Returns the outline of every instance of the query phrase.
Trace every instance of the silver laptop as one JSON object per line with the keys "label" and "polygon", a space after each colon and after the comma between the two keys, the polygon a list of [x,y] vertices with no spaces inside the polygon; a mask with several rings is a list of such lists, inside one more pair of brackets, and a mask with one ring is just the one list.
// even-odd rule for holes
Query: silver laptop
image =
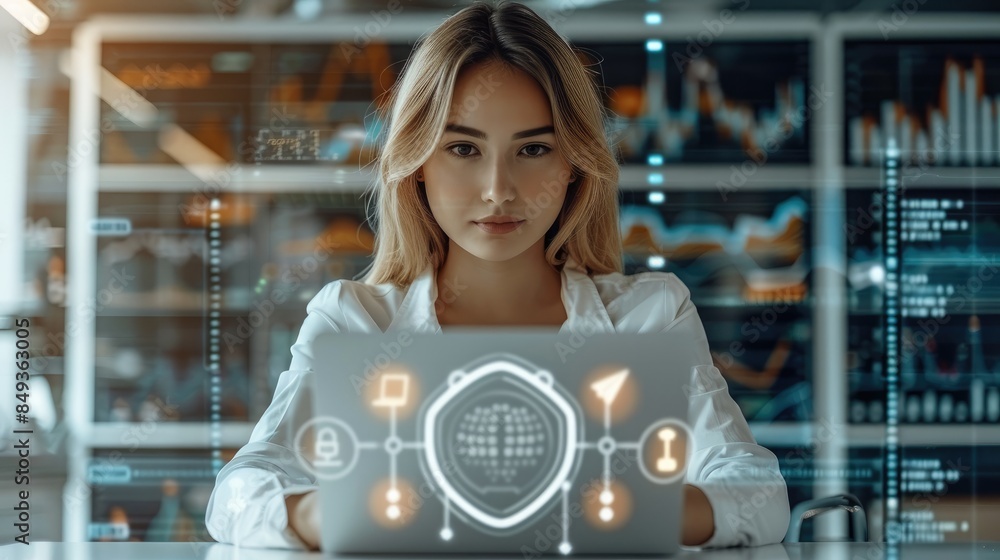
{"label": "silver laptop", "polygon": [[534,328],[470,328],[441,334],[329,334],[316,341],[314,417],[301,428],[294,442],[302,463],[318,477],[322,513],[321,550],[339,554],[390,553],[394,554],[501,553],[529,557],[544,555],[653,553],[666,556],[677,551],[681,534],[682,488],[686,465],[692,451],[686,396],[693,380],[692,341],[679,334],[572,334]]}

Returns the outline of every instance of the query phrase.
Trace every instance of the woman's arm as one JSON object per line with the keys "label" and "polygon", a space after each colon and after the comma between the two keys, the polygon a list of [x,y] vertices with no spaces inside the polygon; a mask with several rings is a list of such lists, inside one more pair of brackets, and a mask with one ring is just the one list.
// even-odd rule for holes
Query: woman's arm
{"label": "woman's arm", "polygon": [[[307,511],[318,508],[315,495],[307,501],[304,497],[294,500],[295,508],[289,508],[291,497],[306,495],[317,489],[317,482],[313,472],[306,468],[296,452],[295,439],[298,430],[312,418],[313,343],[318,336],[338,330],[324,310],[339,300],[338,282],[332,282],[319,292],[307,306],[307,314],[291,352],[292,358],[289,368],[280,375],[272,401],[254,428],[249,440],[219,473],[206,512],[206,525],[212,537],[220,542],[249,547],[305,549],[313,546],[318,539],[309,539],[319,531],[310,532],[313,522]],[[302,511],[303,515],[296,517],[296,511]]]}
{"label": "woman's arm", "polygon": [[693,362],[700,365],[693,367],[691,383],[682,388],[689,399],[689,422],[695,445],[687,467],[685,479],[685,505],[682,543],[690,546],[721,547],[741,545],[754,546],[780,542],[786,533],[790,516],[787,488],[776,457],[772,452],[757,444],[740,409],[730,395],[726,381],[713,363],[703,325],[686,287],[672,274],[665,282],[669,297],[678,302],[676,316],[661,332],[667,336],[681,336],[690,341]]}
{"label": "woman's arm", "polygon": [[218,477],[206,510],[206,527],[209,533],[216,541],[243,547],[261,548],[303,549],[307,546],[289,526],[284,496],[304,493],[314,488],[309,484],[301,484],[298,475],[280,474],[271,466],[252,466],[260,461],[262,456],[259,452],[244,454],[237,468],[223,468]]}

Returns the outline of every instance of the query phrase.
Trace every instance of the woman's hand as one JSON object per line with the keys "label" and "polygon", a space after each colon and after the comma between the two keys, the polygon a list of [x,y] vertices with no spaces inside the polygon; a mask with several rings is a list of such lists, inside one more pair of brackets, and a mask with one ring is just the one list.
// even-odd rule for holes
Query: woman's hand
{"label": "woman's hand", "polygon": [[713,535],[715,531],[713,509],[706,495],[699,488],[685,483],[684,487],[684,504],[683,521],[682,544],[686,546],[698,546],[708,541]]}
{"label": "woman's hand", "polygon": [[306,544],[311,550],[319,550],[320,513],[319,496],[317,489],[306,493],[289,496],[285,498],[286,509],[288,513],[288,524],[293,530]]}

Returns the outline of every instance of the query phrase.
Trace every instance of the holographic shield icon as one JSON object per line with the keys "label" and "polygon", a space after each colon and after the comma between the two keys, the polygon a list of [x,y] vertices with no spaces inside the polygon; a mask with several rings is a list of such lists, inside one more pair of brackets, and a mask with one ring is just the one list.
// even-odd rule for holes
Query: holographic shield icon
{"label": "holographic shield icon", "polygon": [[493,533],[513,530],[554,504],[564,482],[572,478],[578,465],[578,442],[582,440],[582,418],[573,399],[555,383],[551,374],[512,354],[502,353],[481,358],[450,374],[448,384],[431,397],[421,419],[424,468],[444,498],[461,514]]}

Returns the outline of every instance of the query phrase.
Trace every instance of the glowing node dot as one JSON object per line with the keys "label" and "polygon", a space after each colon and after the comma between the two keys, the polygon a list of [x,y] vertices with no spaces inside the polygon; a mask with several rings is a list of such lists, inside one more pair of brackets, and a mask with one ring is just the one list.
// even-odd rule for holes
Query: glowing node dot
{"label": "glowing node dot", "polygon": [[613,493],[609,490],[603,490],[600,495],[600,502],[604,505],[609,505],[614,501],[614,497]]}
{"label": "glowing node dot", "polygon": [[599,515],[602,520],[606,522],[610,521],[613,517],[613,510],[608,507],[604,507],[600,509]]}
{"label": "glowing node dot", "polygon": [[396,505],[391,505],[387,508],[386,512],[389,519],[395,519],[399,518],[400,514],[400,508]]}
{"label": "glowing node dot", "polygon": [[449,528],[445,528],[441,530],[440,535],[443,540],[449,540],[453,537],[453,533],[451,529]]}
{"label": "glowing node dot", "polygon": [[572,551],[572,547],[568,542],[564,542],[560,544],[559,549],[561,553],[565,555],[570,553]]}
{"label": "glowing node dot", "polygon": [[391,488],[387,491],[386,496],[387,500],[391,503],[397,503],[400,498],[400,494],[397,488]]}

